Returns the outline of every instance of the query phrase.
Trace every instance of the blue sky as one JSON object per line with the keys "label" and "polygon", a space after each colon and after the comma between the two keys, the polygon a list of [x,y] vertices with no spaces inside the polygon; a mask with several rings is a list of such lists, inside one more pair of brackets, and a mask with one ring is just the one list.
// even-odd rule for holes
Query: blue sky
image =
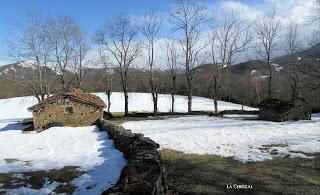
{"label": "blue sky", "polygon": [[[100,25],[104,23],[109,18],[123,13],[131,15],[142,16],[147,11],[151,9],[153,10],[157,10],[162,13],[168,13],[172,8],[176,0],[0,0],[0,64],[9,60],[4,49],[4,43],[17,23],[22,23],[27,13],[35,9],[40,11],[44,15],[66,15],[71,17],[92,35]],[[292,10],[290,6],[303,6],[306,1],[313,1],[311,0],[206,0],[209,5],[222,4],[224,3],[230,6],[244,6],[249,8],[248,11],[252,11],[252,13],[256,13],[264,9],[268,6],[277,6],[281,9],[287,8],[286,9],[288,13]],[[280,13],[285,12],[280,9]]]}
{"label": "blue sky", "polygon": [[137,0],[133,1],[127,0],[0,0],[0,45],[0,61],[8,61],[8,59],[3,48],[3,43],[7,38],[11,30],[14,30],[16,24],[22,22],[27,13],[35,9],[46,15],[66,15],[72,17],[84,28],[91,34],[104,22],[110,17],[124,13],[132,15],[141,15],[149,9],[157,9],[160,11],[165,11],[169,9],[175,1],[167,0]]}

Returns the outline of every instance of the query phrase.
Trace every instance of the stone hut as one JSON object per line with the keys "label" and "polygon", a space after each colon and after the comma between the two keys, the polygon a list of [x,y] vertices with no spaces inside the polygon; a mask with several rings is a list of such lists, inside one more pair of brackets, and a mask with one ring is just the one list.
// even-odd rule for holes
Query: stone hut
{"label": "stone hut", "polygon": [[84,126],[93,124],[97,119],[103,118],[103,110],[106,106],[104,102],[98,97],[89,93],[85,93],[79,89],[73,89],[67,92],[61,92],[51,96],[45,99],[39,103],[27,109],[33,114],[33,119],[34,129],[38,130],[41,129],[45,129],[52,126]]}
{"label": "stone hut", "polygon": [[302,99],[300,99],[295,102],[283,101],[284,100],[274,99],[267,99],[263,101],[258,105],[259,109],[259,119],[272,121],[279,122],[293,120],[310,120],[311,118],[311,110],[307,103]]}

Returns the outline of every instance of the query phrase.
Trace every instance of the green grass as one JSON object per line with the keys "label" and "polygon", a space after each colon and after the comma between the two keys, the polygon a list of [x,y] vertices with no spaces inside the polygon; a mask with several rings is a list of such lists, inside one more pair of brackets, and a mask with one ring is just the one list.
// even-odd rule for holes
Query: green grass
{"label": "green grass", "polygon": [[[320,156],[310,159],[294,158],[296,159],[282,158],[276,158],[272,160],[260,162],[255,162],[241,163],[231,158],[226,158],[213,155],[208,155],[186,154],[172,150],[162,150],[161,153],[167,168],[170,189],[181,194],[232,194],[236,193],[251,194],[319,194],[320,190]],[[253,189],[239,190],[227,189],[227,184],[243,184],[252,185]]]}
{"label": "green grass", "polygon": [[[54,191],[56,193],[61,193],[72,194],[76,188],[71,182],[74,179],[79,177],[85,173],[79,170],[77,166],[66,166],[61,169],[54,169],[47,171],[35,171],[31,172],[11,173],[0,173],[0,183],[4,185],[1,187],[0,191],[6,189],[14,189],[22,187],[26,187],[28,186],[33,189],[41,189],[47,181],[47,182],[51,183],[55,181],[61,183]],[[24,178],[17,177],[13,174],[21,174]]]}

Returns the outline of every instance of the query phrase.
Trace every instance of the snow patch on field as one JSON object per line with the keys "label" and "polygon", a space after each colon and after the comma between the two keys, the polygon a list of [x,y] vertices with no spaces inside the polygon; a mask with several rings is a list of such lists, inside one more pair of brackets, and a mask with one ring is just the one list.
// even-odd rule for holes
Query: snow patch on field
{"label": "snow patch on field", "polygon": [[[0,113],[0,123],[2,119],[11,119],[32,118],[32,113],[27,111],[27,108],[37,103],[36,97],[26,96],[28,97],[20,97],[5,99],[0,99],[0,107],[2,111]],[[145,93],[129,93],[129,111],[144,112],[152,112],[153,106],[151,94]],[[193,110],[213,110],[214,106],[213,100],[207,98],[199,97],[194,97],[192,106]],[[124,98],[123,93],[118,92],[114,92],[111,96],[111,112],[124,112]],[[164,94],[160,94],[158,103],[160,112],[166,112],[170,111],[171,107],[171,96]],[[187,97],[176,95],[175,107],[177,112],[187,112]],[[234,109],[241,109],[241,105],[222,101],[218,101],[219,110]],[[107,104],[107,96],[103,93],[93,93],[101,97]],[[254,109],[246,106],[245,105],[244,109],[250,110]]]}
{"label": "snow patch on field", "polygon": [[[129,93],[129,111],[148,112],[152,112],[153,110],[152,96],[148,93]],[[213,110],[214,106],[213,100],[206,98],[194,96],[192,103],[192,110],[197,111],[208,111]],[[111,98],[111,112],[124,112],[124,97],[122,93],[112,93]],[[169,112],[171,108],[171,95],[165,94],[159,94],[158,104],[160,112]],[[175,104],[175,112],[187,112],[187,103],[188,101],[186,96],[176,95]],[[219,110],[234,109],[241,109],[241,105],[222,101],[218,101]],[[106,102],[107,102],[107,96],[103,93],[97,93],[98,96]],[[245,106],[243,109],[252,110],[255,108],[252,108]]]}
{"label": "snow patch on field", "polygon": [[311,121],[284,122],[280,123],[257,120],[256,116],[244,117],[239,116],[227,118],[222,118],[203,116],[190,116],[186,117],[170,118],[159,120],[134,121],[126,122],[122,125],[127,129],[131,129],[134,133],[142,133],[156,142],[160,144],[161,148],[167,148],[182,151],[187,153],[210,154],[214,154],[226,157],[233,157],[241,162],[254,161],[261,161],[271,159],[276,156],[307,157],[307,154],[311,154],[320,153],[320,114],[314,115]]}
{"label": "snow patch on field", "polygon": [[[79,166],[81,170],[87,172],[82,176],[74,180],[74,184],[79,186],[75,194],[100,194],[103,190],[107,189],[116,183],[123,167],[126,163],[121,152],[114,148],[113,141],[109,139],[106,132],[100,132],[97,126],[81,127],[54,127],[39,133],[22,133],[23,126],[13,123],[0,123],[0,173],[11,172],[24,172],[40,170],[60,169],[66,166]],[[33,189],[23,188],[16,189],[21,191],[17,194],[26,192],[27,194],[35,192],[45,194],[49,194],[42,190],[54,188],[51,183],[50,186],[44,186],[42,189],[34,191]],[[15,189],[11,192],[15,194]]]}

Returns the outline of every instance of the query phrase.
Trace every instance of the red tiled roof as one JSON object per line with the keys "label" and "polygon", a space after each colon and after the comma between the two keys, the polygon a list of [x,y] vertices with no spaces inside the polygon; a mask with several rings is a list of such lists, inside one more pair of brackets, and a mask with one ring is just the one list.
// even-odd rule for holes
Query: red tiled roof
{"label": "red tiled roof", "polygon": [[44,107],[49,104],[57,101],[66,97],[90,104],[96,106],[100,108],[105,108],[106,106],[106,104],[97,96],[93,95],[89,93],[86,93],[79,89],[73,89],[67,92],[60,92],[45,99],[39,103],[35,105],[28,108],[28,111],[32,111],[37,110],[40,108]]}

